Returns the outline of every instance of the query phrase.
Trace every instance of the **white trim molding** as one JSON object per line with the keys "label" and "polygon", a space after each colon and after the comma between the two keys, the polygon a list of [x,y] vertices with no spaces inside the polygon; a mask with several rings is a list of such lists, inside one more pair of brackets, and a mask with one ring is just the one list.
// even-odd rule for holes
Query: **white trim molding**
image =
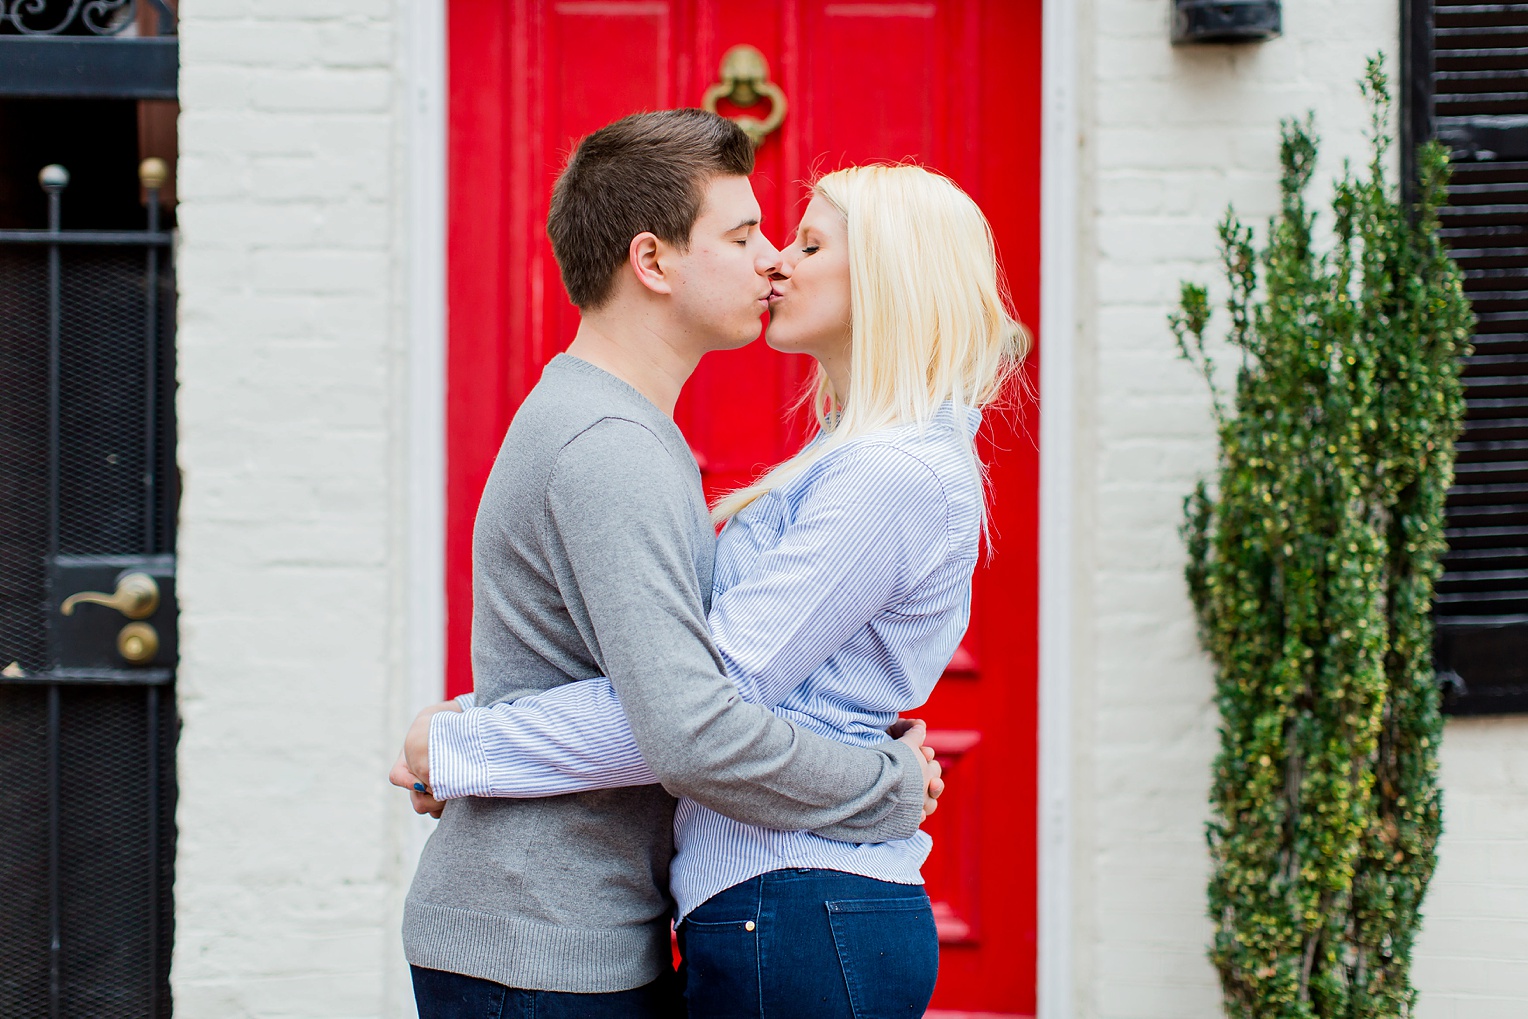
{"label": "white trim molding", "polygon": [[407,496],[406,693],[413,709],[444,696],[445,580],[446,232],[447,142],[446,119],[447,56],[445,0],[406,0],[403,6],[406,37],[406,122],[407,138],[405,206],[407,297]]}
{"label": "white trim molding", "polygon": [[[446,378],[447,102],[447,0],[395,0],[399,30],[400,88],[402,93],[401,220],[404,342],[399,366],[405,375],[397,391],[402,399],[402,500],[403,590],[395,602],[402,614],[402,673],[385,745],[394,747],[419,707],[444,697],[445,641]],[[411,812],[400,795],[393,805],[403,823],[397,840],[398,870],[385,932],[389,961],[384,1013],[389,1019],[413,1019],[417,1015],[408,969],[398,938],[403,902],[433,822]]]}
{"label": "white trim molding", "polygon": [[[447,77],[446,0],[402,0],[406,151],[404,158],[404,220],[406,292],[405,413],[405,590],[401,599],[405,646],[401,713],[405,726],[421,706],[444,698],[445,643],[446,381]],[[433,825],[426,818],[412,814],[402,848],[404,892]]]}
{"label": "white trim molding", "polygon": [[1076,307],[1079,164],[1078,89],[1079,63],[1076,0],[1045,0],[1043,11],[1040,372],[1040,439],[1039,758],[1039,790],[1037,1019],[1074,1019],[1072,826],[1073,794],[1072,675],[1074,548],[1074,516],[1077,311]]}

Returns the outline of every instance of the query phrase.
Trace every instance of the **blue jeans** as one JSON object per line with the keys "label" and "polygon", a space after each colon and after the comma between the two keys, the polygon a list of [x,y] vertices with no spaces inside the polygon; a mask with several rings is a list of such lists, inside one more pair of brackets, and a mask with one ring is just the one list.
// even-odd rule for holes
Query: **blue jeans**
{"label": "blue jeans", "polygon": [[690,1019],[875,1019],[922,1016],[932,996],[938,967],[938,941],[930,902],[922,886],[895,884],[830,870],[792,869],[769,872],[720,892],[690,913],[677,929],[683,960],[680,970]]}
{"label": "blue jeans", "polygon": [[607,993],[575,993],[514,989],[486,980],[439,970],[411,967],[419,1019],[681,1019],[684,1011],[671,973],[646,986],[626,991]]}

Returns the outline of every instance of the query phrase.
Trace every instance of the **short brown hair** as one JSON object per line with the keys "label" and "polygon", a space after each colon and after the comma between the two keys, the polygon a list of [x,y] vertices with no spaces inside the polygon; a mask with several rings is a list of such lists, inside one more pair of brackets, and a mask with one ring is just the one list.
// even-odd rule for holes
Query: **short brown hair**
{"label": "short brown hair", "polygon": [[618,267],[626,260],[632,238],[646,231],[684,250],[702,206],[706,186],[716,175],[748,176],[754,168],[754,149],[746,134],[729,119],[698,109],[675,109],[629,115],[582,138],[553,188],[546,229],[570,300],[582,310],[595,310],[611,296]]}

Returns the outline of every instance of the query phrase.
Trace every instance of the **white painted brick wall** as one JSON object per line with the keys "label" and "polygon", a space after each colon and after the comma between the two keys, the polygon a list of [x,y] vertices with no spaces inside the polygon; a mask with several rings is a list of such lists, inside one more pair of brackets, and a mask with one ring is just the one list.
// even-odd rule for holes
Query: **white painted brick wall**
{"label": "white painted brick wall", "polygon": [[177,938],[173,975],[177,1014],[193,1019],[410,1016],[396,931],[408,826],[401,798],[383,782],[399,734],[402,402],[399,365],[405,339],[399,302],[401,91],[397,65],[399,7],[385,0],[211,0],[185,5],[181,21],[180,224],[180,461],[185,473],[179,588],[183,608]]}
{"label": "white painted brick wall", "polygon": [[1423,993],[1421,1019],[1519,1019],[1528,1014],[1528,720],[1521,718],[1461,719],[1449,722],[1441,754],[1445,804],[1445,830],[1438,869],[1426,907],[1427,919],[1419,945],[1416,980]]}
{"label": "white painted brick wall", "polygon": [[[1278,120],[1315,109],[1325,173],[1364,156],[1365,110],[1355,88],[1367,56],[1383,49],[1398,73],[1398,7],[1394,0],[1284,0],[1284,38],[1257,46],[1173,47],[1168,44],[1167,0],[1091,0],[1082,15],[1082,160],[1079,391],[1079,588],[1076,634],[1075,961],[1078,1016],[1100,1019],[1171,1019],[1219,1015],[1217,979],[1203,952],[1211,933],[1204,912],[1206,799],[1216,727],[1210,666],[1199,652],[1181,573],[1184,556],[1177,533],[1183,496],[1214,459],[1203,383],[1177,356],[1165,322],[1183,278],[1215,283],[1215,225],[1229,203],[1259,229],[1276,207]],[[1443,751],[1449,822],[1417,969],[1424,1019],[1491,1019],[1528,1012],[1528,722],[1451,722]]]}

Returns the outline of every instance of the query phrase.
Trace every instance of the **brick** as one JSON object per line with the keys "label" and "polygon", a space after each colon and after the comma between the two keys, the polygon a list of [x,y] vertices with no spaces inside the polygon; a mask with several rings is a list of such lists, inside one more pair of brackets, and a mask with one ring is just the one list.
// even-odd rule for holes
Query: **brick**
{"label": "brick", "polygon": [[188,196],[181,201],[188,201],[192,195],[201,198],[233,198],[245,194],[250,186],[247,162],[234,154],[201,154],[183,152],[177,165],[177,186],[181,195]]}
{"label": "brick", "polygon": [[380,202],[384,200],[391,182],[386,148],[381,138],[373,137],[369,146],[339,147],[320,156],[257,156],[251,162],[253,175],[263,183],[262,191],[272,203],[321,201],[333,204],[368,198],[380,205],[373,212],[379,220],[386,217]]}
{"label": "brick", "polygon": [[321,142],[322,128],[332,124],[332,118],[318,118],[302,113],[254,115],[246,109],[205,111],[197,108],[182,111],[180,119],[181,132],[202,137],[206,152],[301,156],[313,156]]}
{"label": "brick", "polygon": [[256,110],[331,112],[383,112],[394,100],[391,77],[386,71],[369,69],[282,72],[265,70],[254,71],[252,105]]}
{"label": "brick", "polygon": [[265,18],[284,23],[299,23],[303,21],[376,20],[386,18],[391,12],[391,6],[379,0],[265,0],[258,6]]}
{"label": "brick", "polygon": [[388,67],[393,57],[394,36],[392,26],[387,22],[380,20],[364,21],[350,17],[340,24],[323,24],[317,28],[318,47],[326,65],[333,67]]}
{"label": "brick", "polygon": [[242,69],[202,63],[183,57],[179,77],[179,97],[183,107],[203,111],[244,109],[250,101],[252,82],[249,73]]}
{"label": "brick", "polygon": [[250,258],[250,284],[258,289],[278,293],[332,294],[376,292],[378,283],[385,282],[386,257],[379,253],[365,252],[298,250],[288,251],[254,252]]}
{"label": "brick", "polygon": [[325,56],[317,27],[300,23],[247,19],[209,22],[194,21],[191,34],[182,33],[183,44],[195,54],[198,62],[234,67],[275,68],[293,68],[313,64]]}

